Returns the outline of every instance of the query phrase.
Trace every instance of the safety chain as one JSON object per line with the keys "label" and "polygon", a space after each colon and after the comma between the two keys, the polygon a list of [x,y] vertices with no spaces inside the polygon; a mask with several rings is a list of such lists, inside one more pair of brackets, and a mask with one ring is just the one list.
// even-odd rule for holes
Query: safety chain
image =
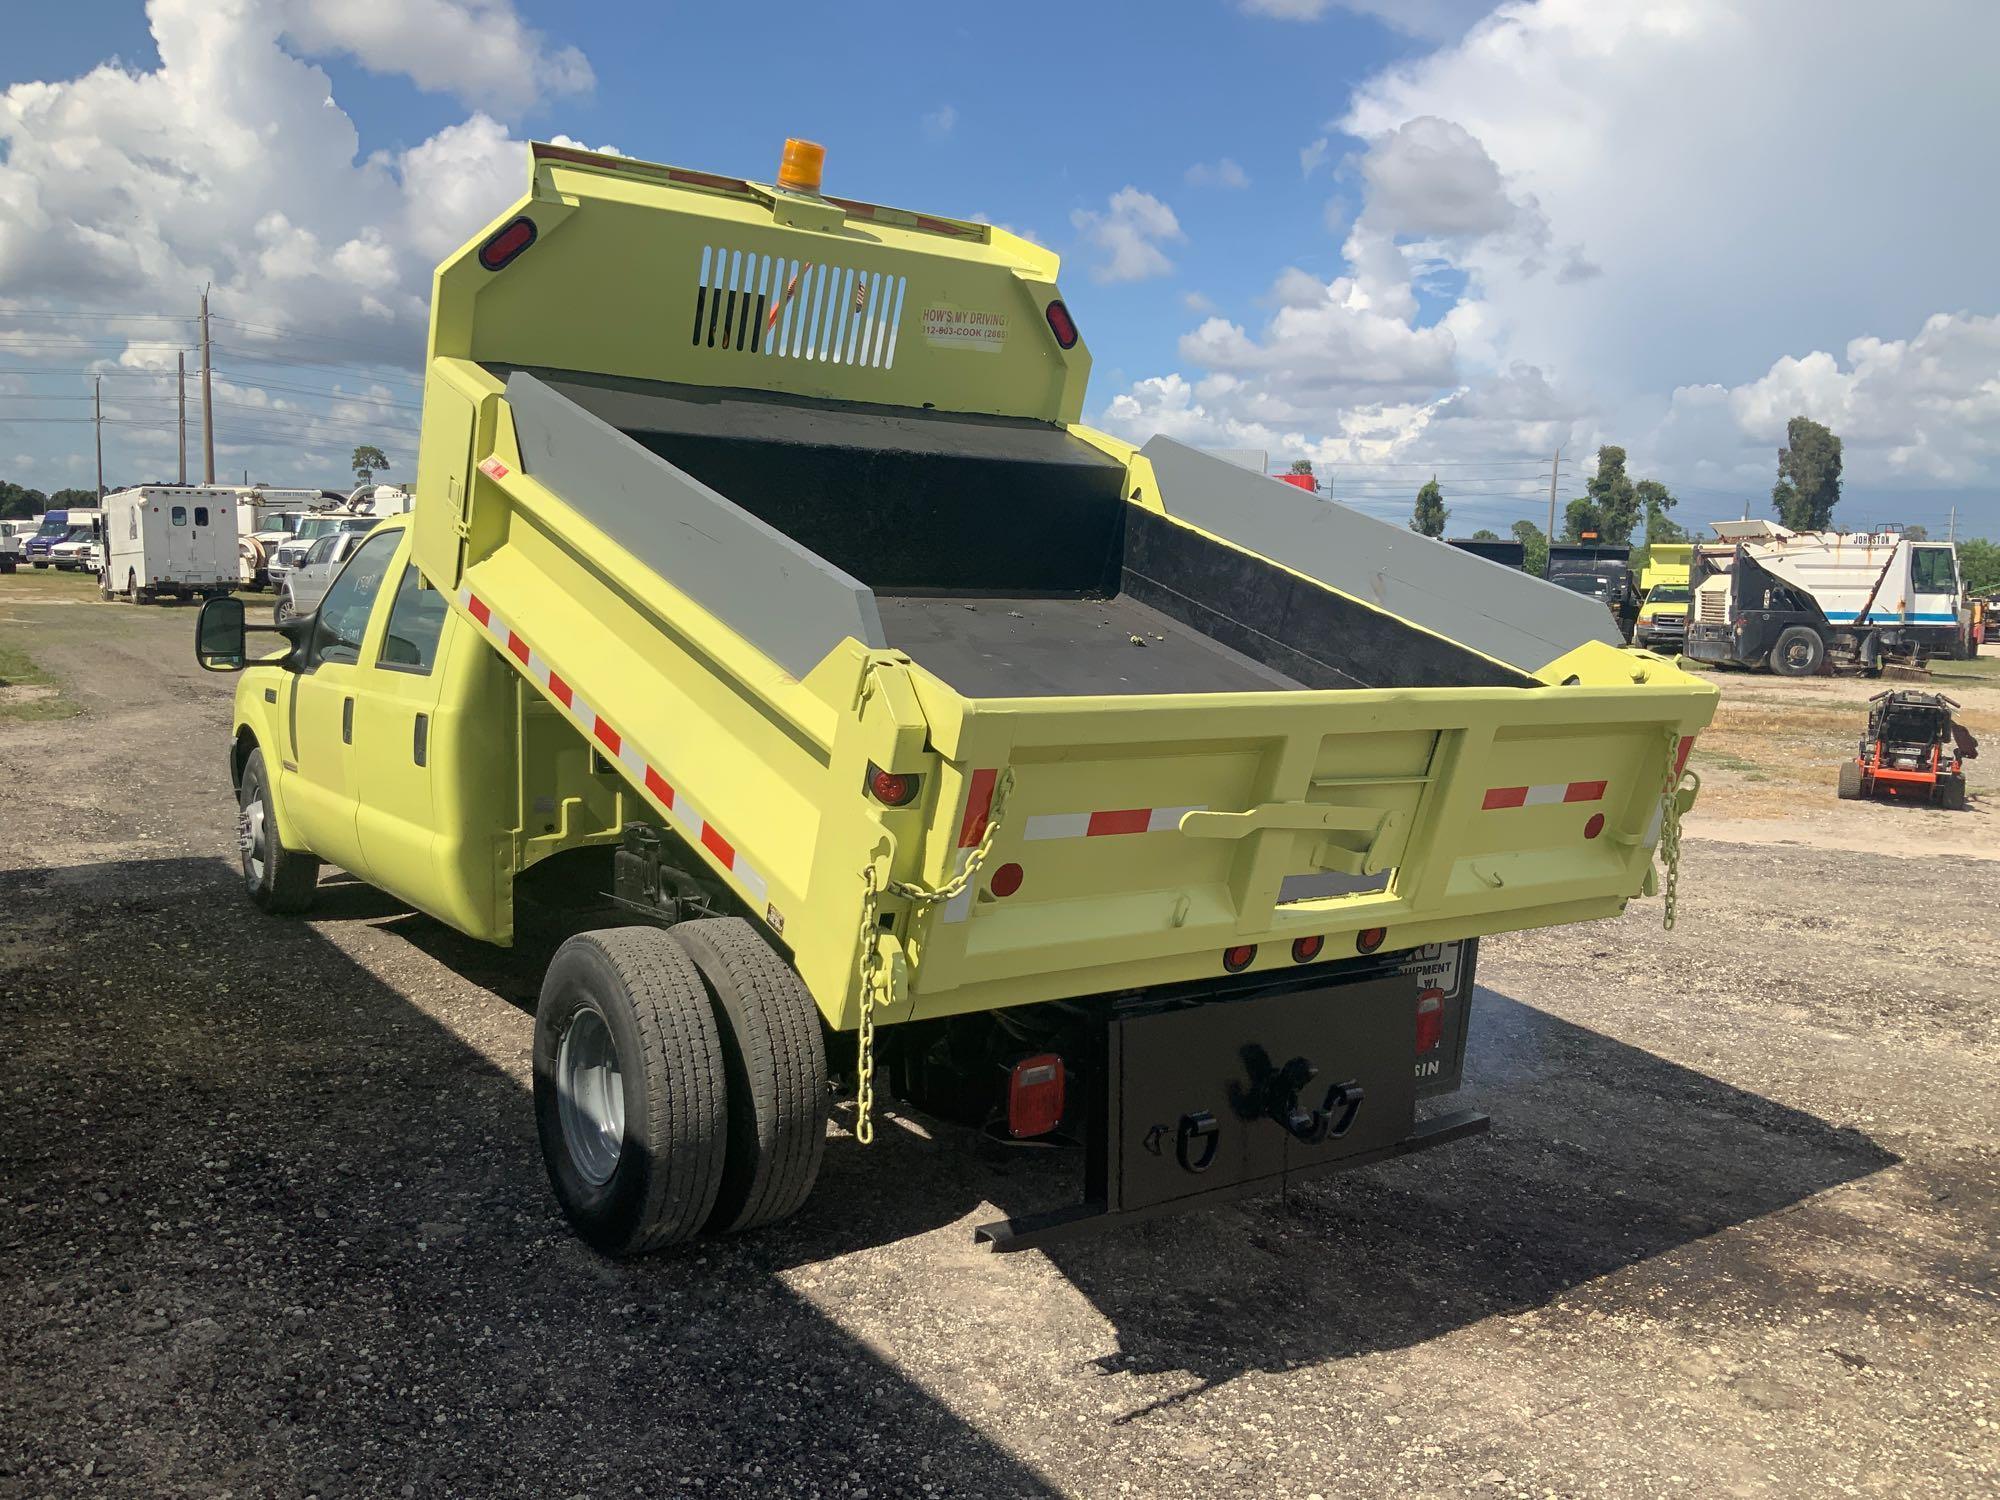
{"label": "safety chain", "polygon": [[992,849],[1001,826],[1013,779],[1011,769],[1002,771],[993,792],[983,834],[959,874],[936,888],[894,880],[879,888],[873,860],[863,871],[864,892],[859,938],[860,1017],[858,1030],[856,1139],[865,1146],[873,1141],[875,1008],[891,1002],[878,943],[878,917],[881,894],[886,893],[908,901],[920,909],[949,901],[968,889]]}
{"label": "safety chain", "polygon": [[1659,851],[1664,870],[1663,895],[1663,925],[1666,930],[1674,929],[1677,918],[1677,885],[1680,856],[1681,819],[1678,794],[1683,787],[1698,794],[1701,779],[1692,769],[1685,769],[1677,776],[1670,770],[1679,752],[1679,734],[1675,731],[1668,731],[1669,774],[1662,797],[1662,815]]}

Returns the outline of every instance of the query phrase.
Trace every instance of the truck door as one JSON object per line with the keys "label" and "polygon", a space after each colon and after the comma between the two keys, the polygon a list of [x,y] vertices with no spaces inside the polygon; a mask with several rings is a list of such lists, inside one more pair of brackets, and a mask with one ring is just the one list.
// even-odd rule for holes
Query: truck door
{"label": "truck door", "polygon": [[354,754],[367,779],[357,810],[359,841],[370,881],[419,905],[428,900],[438,881],[432,865],[435,827],[431,779],[432,739],[440,692],[449,609],[444,594],[423,586],[405,548],[391,564],[396,582],[383,630],[373,638],[355,709]]}
{"label": "truck door", "polygon": [[1910,598],[1905,620],[1911,624],[1954,628],[1958,625],[1959,585],[1954,546],[1948,544],[1919,544],[1912,548]]}
{"label": "truck door", "polygon": [[307,845],[323,859],[355,873],[364,872],[356,824],[357,761],[354,752],[354,722],[371,617],[403,535],[400,530],[372,537],[357,550],[330,587],[321,605],[304,667],[294,679],[289,714],[292,770],[284,784],[285,804]]}

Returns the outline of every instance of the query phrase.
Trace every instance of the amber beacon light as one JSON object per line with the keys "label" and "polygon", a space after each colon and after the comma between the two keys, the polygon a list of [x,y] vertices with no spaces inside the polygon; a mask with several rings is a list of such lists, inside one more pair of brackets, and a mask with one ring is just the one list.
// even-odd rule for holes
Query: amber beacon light
{"label": "amber beacon light", "polygon": [[800,193],[817,194],[821,185],[826,148],[817,143],[799,138],[788,138],[784,145],[777,180],[779,187]]}

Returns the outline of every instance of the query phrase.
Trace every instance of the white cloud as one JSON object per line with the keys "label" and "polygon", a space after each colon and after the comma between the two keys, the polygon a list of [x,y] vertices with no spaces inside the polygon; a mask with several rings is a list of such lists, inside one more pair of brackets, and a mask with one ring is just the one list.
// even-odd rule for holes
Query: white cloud
{"label": "white cloud", "polygon": [[[1147,422],[1300,456],[1362,444],[1369,458],[1544,454],[1565,439],[1573,456],[1607,440],[1629,447],[1637,471],[1727,492],[1767,495],[1785,419],[1805,411],[1842,433],[1854,482],[1903,489],[2000,487],[2000,364],[1989,248],[2000,238],[2000,196],[1985,192],[2000,103],[1985,74],[2000,47],[2000,7],[1882,7],[1817,0],[1514,0],[1452,42],[1365,81],[1342,117],[1300,152],[1308,176],[1351,140],[1361,201],[1351,223],[1331,218],[1345,266],[1331,279],[1287,271],[1271,288],[1279,313],[1257,333],[1209,319],[1182,340],[1178,371],[1135,383],[1105,414],[1139,436]],[[1272,0],[1258,8],[1306,19],[1333,6]]]}
{"label": "white cloud", "polygon": [[468,102],[510,117],[545,97],[586,93],[594,86],[594,76],[585,56],[574,47],[551,48],[543,36],[524,24],[509,0],[283,0],[276,6],[286,36],[308,55],[345,54],[375,72],[401,74],[426,90],[449,93]]}
{"label": "white cloud", "polygon": [[1103,282],[1136,281],[1169,274],[1173,264],[1159,246],[1185,239],[1173,210],[1160,200],[1129,185],[1112,194],[1104,212],[1076,210],[1071,220],[1086,240],[1103,254],[1092,273]]}
{"label": "white cloud", "polygon": [[946,104],[933,111],[926,113],[922,118],[922,125],[926,134],[934,139],[942,139],[954,131],[958,118],[958,112],[954,105]]}
{"label": "white cloud", "polygon": [[1318,21],[1331,11],[1342,10],[1373,18],[1398,31],[1417,36],[1439,39],[1456,35],[1491,8],[1494,0],[1238,0],[1239,8],[1247,14],[1285,21],[1306,22]]}
{"label": "white cloud", "polygon": [[1250,180],[1242,167],[1230,157],[1224,157],[1214,163],[1197,163],[1186,169],[1185,180],[1192,187],[1215,187],[1232,190],[1247,189],[1250,185]]}

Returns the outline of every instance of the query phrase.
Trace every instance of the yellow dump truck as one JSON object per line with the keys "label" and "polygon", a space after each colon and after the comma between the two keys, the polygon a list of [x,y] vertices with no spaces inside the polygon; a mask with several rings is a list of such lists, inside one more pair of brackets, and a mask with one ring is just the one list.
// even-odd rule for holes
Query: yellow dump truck
{"label": "yellow dump truck", "polygon": [[1631,560],[1633,587],[1637,603],[1632,639],[1634,646],[1677,653],[1685,642],[1687,618],[1691,605],[1690,581],[1693,544],[1684,543],[1655,543],[1633,549]]}
{"label": "yellow dump truck", "polygon": [[1078,425],[1089,359],[1046,250],[991,226],[827,196],[802,145],[772,185],[537,144],[528,195],[436,274],[415,510],[378,528],[274,657],[252,660],[240,602],[212,600],[197,629],[203,665],[241,672],[230,757],[247,889],[267,911],[303,910],[322,864],[337,865],[472,936],[509,944],[517,894],[539,880],[604,896],[613,924],[568,940],[549,965],[535,1022],[535,1112],[555,1196],[586,1240],[619,1255],[789,1215],[811,1191],[836,1097],[863,1142],[885,1092],[997,1136],[1078,1147],[1081,1201],[986,1224],[982,1237],[1005,1249],[1413,1151],[1485,1128],[1476,1112],[1419,1113],[1459,1083],[1479,935],[1610,917],[1655,883],[1654,853],[1689,797],[1675,785],[1715,693],[1663,663],[1623,655],[1603,606],[1160,438],[1138,448]]}

